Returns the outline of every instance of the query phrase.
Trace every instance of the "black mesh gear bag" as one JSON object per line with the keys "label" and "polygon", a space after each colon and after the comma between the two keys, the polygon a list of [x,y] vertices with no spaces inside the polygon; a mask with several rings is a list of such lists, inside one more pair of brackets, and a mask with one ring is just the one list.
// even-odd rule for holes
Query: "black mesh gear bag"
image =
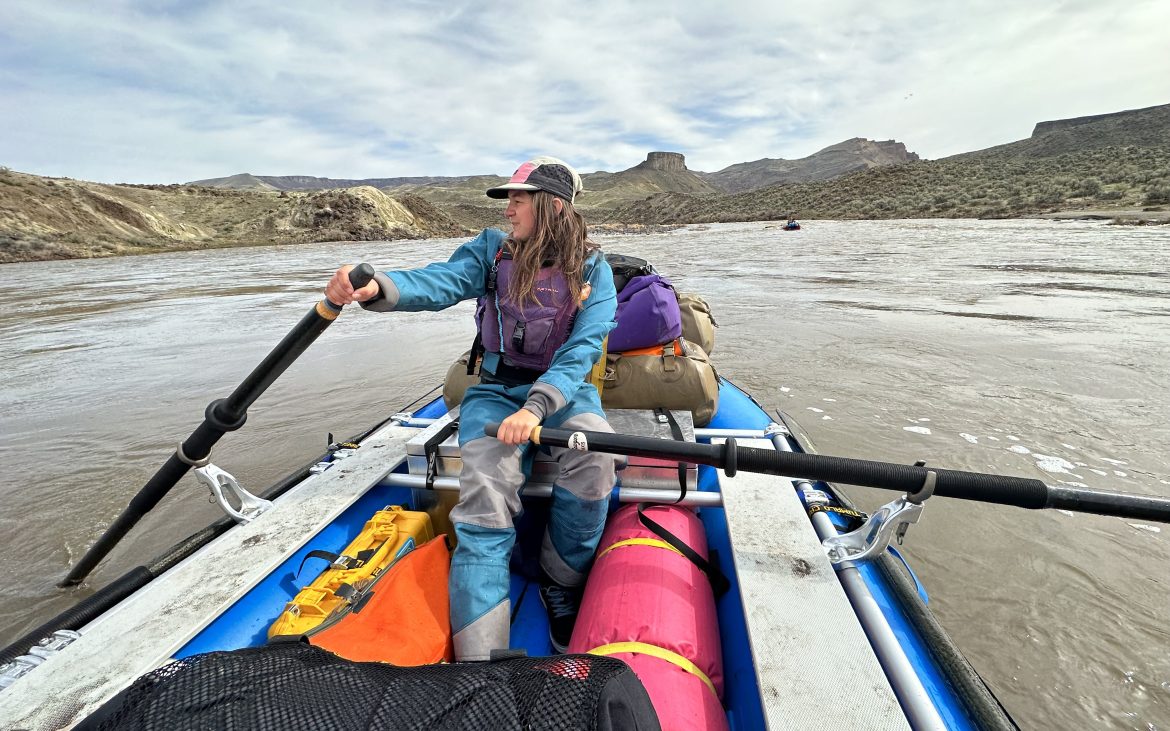
{"label": "black mesh gear bag", "polygon": [[617,292],[620,293],[631,278],[656,273],[655,268],[647,260],[629,255],[617,254],[605,254],[605,258],[611,267]]}
{"label": "black mesh gear bag", "polygon": [[660,730],[658,720],[644,687],[626,664],[611,657],[580,655],[510,659],[493,662],[401,667],[376,662],[353,662],[303,643],[279,643],[260,647],[198,655],[167,665],[143,676],[76,728],[86,731],[125,729],[170,731],[236,729],[249,731],[307,729],[369,730],[380,729],[521,729]]}

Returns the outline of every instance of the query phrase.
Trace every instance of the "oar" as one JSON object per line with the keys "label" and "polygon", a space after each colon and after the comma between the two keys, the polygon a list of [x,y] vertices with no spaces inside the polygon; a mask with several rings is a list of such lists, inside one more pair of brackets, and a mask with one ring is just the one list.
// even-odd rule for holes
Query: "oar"
{"label": "oar", "polygon": [[[203,421],[138,493],[126,508],[58,585],[71,586],[80,583],[126,533],[193,467],[199,467],[208,463],[212,447],[226,433],[240,428],[245,423],[247,409],[330,324],[342,312],[342,307],[324,299],[317,303],[227,398],[214,401],[207,407]],[[373,266],[363,262],[348,273],[350,282],[356,290],[368,283],[374,275]]]}
{"label": "oar", "polygon": [[[533,443],[568,448],[710,465],[721,468],[730,476],[739,470],[916,493],[924,486],[931,472],[936,476],[933,494],[969,500],[1009,505],[1030,509],[1057,509],[1170,523],[1170,499],[1158,497],[1056,486],[1034,479],[890,463],[797,452],[787,452],[738,446],[729,438],[722,446],[601,432],[575,431],[537,427],[530,438]],[[498,424],[487,424],[484,431],[490,436],[495,436]]]}

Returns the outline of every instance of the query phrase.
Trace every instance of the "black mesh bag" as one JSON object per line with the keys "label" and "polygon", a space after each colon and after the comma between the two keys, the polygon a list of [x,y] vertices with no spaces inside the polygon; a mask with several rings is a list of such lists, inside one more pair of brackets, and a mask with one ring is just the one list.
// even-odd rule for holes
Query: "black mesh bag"
{"label": "black mesh bag", "polygon": [[629,255],[615,254],[605,254],[605,258],[611,267],[617,292],[621,292],[631,278],[656,273],[655,269],[647,260]]}
{"label": "black mesh bag", "polygon": [[613,658],[582,655],[508,659],[494,662],[404,667],[372,662],[353,662],[305,644],[279,643],[261,647],[197,655],[165,666],[143,676],[76,728],[86,731],[132,729],[168,731],[226,729],[251,731],[305,729],[373,730],[378,729],[521,729],[660,730],[659,723],[644,687],[626,664]]}

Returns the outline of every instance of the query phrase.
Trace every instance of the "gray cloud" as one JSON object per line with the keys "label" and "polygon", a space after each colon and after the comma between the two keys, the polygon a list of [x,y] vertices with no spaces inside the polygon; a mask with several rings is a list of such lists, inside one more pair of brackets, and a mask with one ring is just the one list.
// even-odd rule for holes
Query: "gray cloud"
{"label": "gray cloud", "polygon": [[585,170],[630,168],[652,148],[682,151],[693,169],[710,170],[761,157],[802,157],[849,137],[894,138],[930,159],[1020,139],[1038,121],[1170,102],[1162,28],[1170,27],[1170,4],[1159,2],[975,2],[964,5],[910,2],[797,4],[627,2],[500,4],[356,1],[331,7],[300,1],[279,4],[212,2],[66,4],[11,0],[0,6],[0,164],[30,172],[112,182],[177,182],[240,172],[356,177],[440,174],[508,173],[522,160],[539,152],[563,156]]}

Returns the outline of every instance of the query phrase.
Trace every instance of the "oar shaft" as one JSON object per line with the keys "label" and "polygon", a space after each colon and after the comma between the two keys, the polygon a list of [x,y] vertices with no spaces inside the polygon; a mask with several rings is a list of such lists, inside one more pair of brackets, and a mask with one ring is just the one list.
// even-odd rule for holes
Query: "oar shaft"
{"label": "oar shaft", "polygon": [[327,319],[321,315],[319,305],[305,315],[222,403],[222,413],[216,414],[229,423],[238,420],[250,406],[316,339],[332,322],[333,318]]}
{"label": "oar shaft", "polygon": [[1117,493],[1062,486],[1049,486],[1049,501],[1044,507],[1048,508],[1115,516],[1120,517],[1170,523],[1170,499],[1158,497],[1125,493]]}
{"label": "oar shaft", "polygon": [[[935,474],[934,495],[1035,509],[1054,508],[1170,523],[1170,499],[1157,497],[1050,486],[1035,479],[889,463],[797,452],[783,452],[764,449],[701,444],[654,438],[596,432],[578,432],[540,427],[534,434],[533,441],[546,445],[706,464],[733,472],[738,470],[901,491],[912,494],[923,487],[930,472]],[[487,425],[486,433],[494,435],[494,425]]]}
{"label": "oar shaft", "polygon": [[[247,409],[331,323],[341,311],[341,307],[324,299],[310,310],[228,397],[214,401],[206,408],[204,420],[130,502],[128,506],[88,550],[58,586],[69,586],[79,584],[89,573],[147,512],[152,509],[191,468],[192,462],[198,463],[209,457],[212,448],[224,434],[241,427],[245,422]],[[368,264],[361,264],[349,272],[349,280],[356,290],[371,280],[375,270]]]}
{"label": "oar shaft", "polygon": [[936,483],[933,493],[942,496],[1012,505],[1025,508],[1044,508],[1047,501],[1048,486],[1040,480],[872,461],[797,452],[784,452],[740,447],[737,451],[738,468],[742,470],[886,489],[913,493],[924,487],[929,471],[936,474]]}

